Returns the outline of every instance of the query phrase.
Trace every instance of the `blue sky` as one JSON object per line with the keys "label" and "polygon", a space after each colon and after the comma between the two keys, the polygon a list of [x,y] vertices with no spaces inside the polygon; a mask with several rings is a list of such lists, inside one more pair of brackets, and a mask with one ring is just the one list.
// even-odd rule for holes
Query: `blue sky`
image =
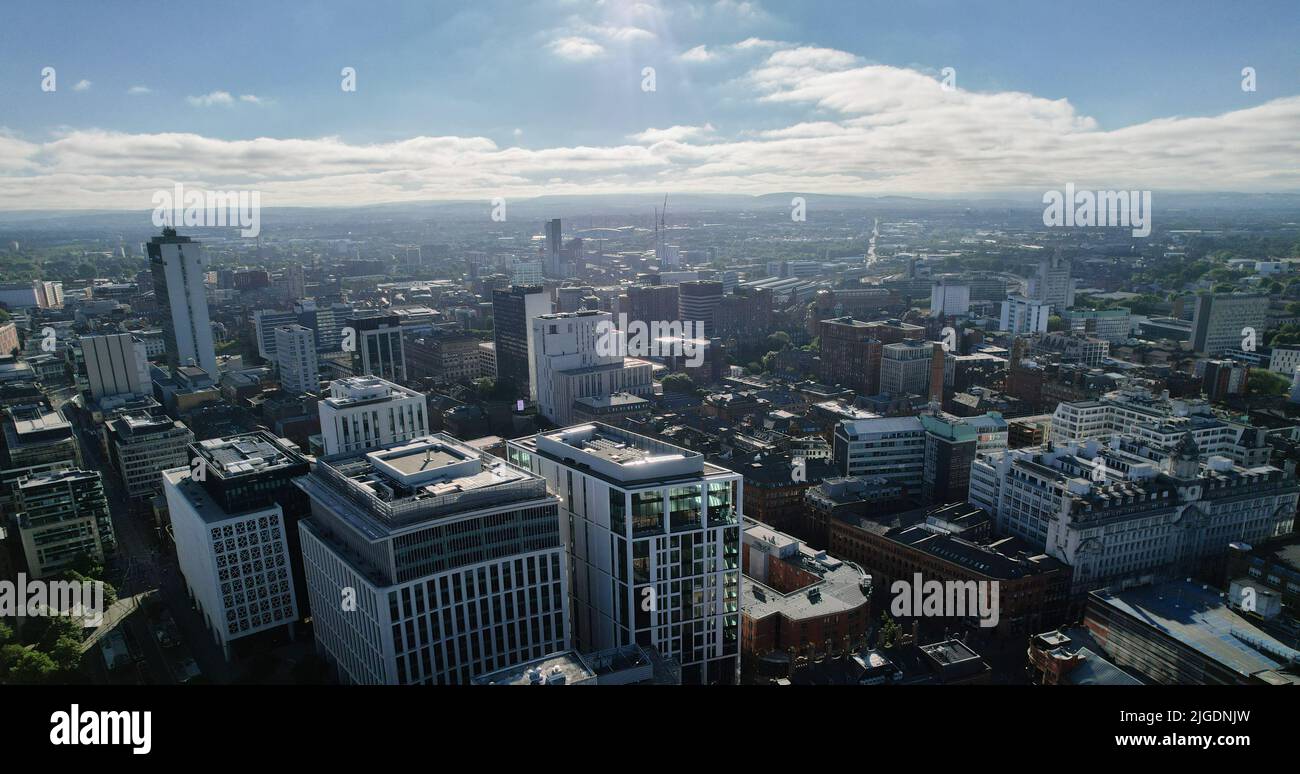
{"label": "blue sky", "polygon": [[[534,3],[482,1],[471,3],[420,2],[26,3],[10,6],[0,35],[0,174],[14,184],[0,206],[96,206],[145,193],[168,179],[194,185],[261,185],[281,203],[341,203],[508,194],[656,189],[758,192],[793,189],[872,193],[958,193],[1040,187],[1066,176],[1086,184],[1204,189],[1298,190],[1299,185],[1300,3],[1141,2],[847,2],[542,0]],[[937,92],[918,77],[938,81],[945,66],[956,69],[956,91]],[[56,67],[57,92],[41,92],[41,67]],[[339,89],[342,67],[357,68],[356,92]],[[1256,68],[1257,91],[1243,92],[1241,69]],[[644,67],[655,67],[656,91],[641,90]],[[1203,170],[1200,178],[1174,168],[1184,164]],[[1245,158],[1240,142],[1260,151]]]}

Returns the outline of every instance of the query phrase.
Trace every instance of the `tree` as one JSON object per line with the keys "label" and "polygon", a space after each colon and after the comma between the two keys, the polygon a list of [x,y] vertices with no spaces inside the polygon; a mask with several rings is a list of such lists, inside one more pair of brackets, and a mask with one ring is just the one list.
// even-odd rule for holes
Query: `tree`
{"label": "tree", "polygon": [[886,613],[882,613],[881,619],[882,623],[879,633],[879,643],[882,648],[889,648],[897,644],[902,632],[901,627]]}
{"label": "tree", "polygon": [[1066,325],[1064,319],[1058,315],[1050,315],[1048,319],[1048,324],[1047,328],[1049,332],[1056,332],[1066,330]]}
{"label": "tree", "polygon": [[75,671],[80,665],[82,654],[79,641],[72,637],[62,636],[56,641],[49,654],[60,670],[67,672]]}
{"label": "tree", "polygon": [[1278,396],[1287,394],[1291,382],[1282,375],[1260,369],[1251,369],[1248,385],[1250,393],[1258,395]]}
{"label": "tree", "polygon": [[691,377],[686,374],[680,373],[675,373],[664,377],[661,382],[665,392],[684,393],[692,393],[696,390],[696,386]]}
{"label": "tree", "polygon": [[767,337],[767,345],[769,349],[773,349],[779,351],[789,347],[791,342],[789,334],[784,331],[778,331],[771,334]]}
{"label": "tree", "polygon": [[53,679],[59,670],[58,666],[50,656],[40,651],[32,649],[23,651],[9,667],[8,674],[10,681],[17,684],[38,684],[48,682]]}

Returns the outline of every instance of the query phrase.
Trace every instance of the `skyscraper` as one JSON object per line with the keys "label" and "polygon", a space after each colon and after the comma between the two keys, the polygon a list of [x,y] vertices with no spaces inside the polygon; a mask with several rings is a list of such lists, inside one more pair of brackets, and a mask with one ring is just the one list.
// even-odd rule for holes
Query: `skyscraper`
{"label": "skyscraper", "polygon": [[154,236],[147,245],[157,304],[163,318],[163,331],[168,363],[173,367],[190,364],[197,365],[215,378],[218,374],[209,312],[204,288],[205,258],[202,245],[188,237],[178,236],[174,228],[166,227],[161,236]]}
{"label": "skyscraper", "polygon": [[80,338],[92,399],[97,400],[105,396],[126,395],[147,395],[151,390],[148,360],[143,342],[137,342],[130,333],[100,336],[84,336]]}
{"label": "skyscraper", "polygon": [[347,326],[352,328],[354,336],[353,373],[357,375],[372,375],[395,382],[405,381],[407,377],[402,332],[399,315],[368,310],[355,312],[347,321]]}
{"label": "skyscraper", "polygon": [[1214,293],[1197,296],[1192,326],[1192,347],[1194,351],[1207,355],[1218,355],[1231,350],[1241,350],[1245,336],[1243,332],[1247,327],[1253,330],[1260,345],[1267,325],[1268,294],[1240,294]]}
{"label": "skyscraper", "polygon": [[1056,255],[1041,260],[1035,275],[1030,277],[1027,284],[1026,295],[1056,309],[1065,309],[1074,306],[1075,282],[1071,275],[1071,262]]}
{"label": "skyscraper", "polygon": [[551,313],[551,303],[542,286],[516,286],[493,290],[494,335],[498,379],[507,381],[514,385],[518,394],[533,396],[531,373],[533,366],[530,355],[532,331],[531,319],[539,315]]}
{"label": "skyscraper", "polygon": [[316,393],[320,388],[319,369],[315,341],[315,332],[309,328],[295,324],[281,326],[275,329],[276,347],[276,355],[280,381],[282,389],[293,394]]}
{"label": "skyscraper", "polygon": [[560,426],[574,422],[574,401],[581,398],[611,395],[620,391],[648,397],[653,391],[652,365],[648,362],[623,356],[622,332],[613,331],[613,314],[601,310],[542,315],[532,319],[532,350],[535,397],[540,413]]}
{"label": "skyscraper", "polygon": [[425,398],[419,393],[376,377],[362,376],[334,380],[329,384],[330,395],[319,402],[318,407],[325,455],[331,455],[375,449],[407,442],[428,432]]}
{"label": "skyscraper", "polygon": [[354,684],[466,684],[478,676],[569,648],[567,571],[556,497],[548,493],[543,479],[440,433],[387,449],[318,459],[312,473],[296,481],[312,500],[312,516],[299,524],[317,648],[336,668],[340,682]]}
{"label": "skyscraper", "polygon": [[544,265],[545,274],[551,277],[559,278],[563,276],[563,253],[561,220],[557,218],[546,222],[546,236],[545,245],[546,253]]}
{"label": "skyscraper", "polygon": [[695,333],[697,337],[713,336],[715,331],[715,313],[723,298],[723,282],[714,280],[696,280],[679,283],[679,300],[678,319],[684,323],[691,322],[696,325],[703,324],[703,330],[696,328]]}
{"label": "skyscraper", "polygon": [[739,669],[740,554],[743,476],[708,463],[702,454],[596,422],[508,441],[507,456],[511,464],[545,477],[548,487],[561,498],[564,539],[572,566],[572,612],[575,647],[584,652],[636,644],[656,647],[663,656],[681,663],[683,684],[735,683]]}

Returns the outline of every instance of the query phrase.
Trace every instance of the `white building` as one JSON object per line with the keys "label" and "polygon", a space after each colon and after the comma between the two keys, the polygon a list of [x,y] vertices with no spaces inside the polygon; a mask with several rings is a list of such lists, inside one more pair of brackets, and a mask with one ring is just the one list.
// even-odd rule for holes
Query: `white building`
{"label": "white building", "polygon": [[295,481],[311,500],[311,517],[299,523],[317,649],[334,665],[344,684],[468,684],[478,677],[569,648],[568,577],[556,497],[547,492],[544,480],[444,435],[422,437],[405,445],[352,456],[317,460],[312,473]]}
{"label": "white building", "polygon": [[315,331],[300,325],[290,324],[275,328],[276,356],[280,381],[282,389],[293,394],[316,393],[320,390],[319,368],[315,342]]}
{"label": "white building", "polygon": [[886,395],[927,394],[934,351],[934,346],[931,342],[910,340],[885,345],[882,349],[880,372],[880,391]]}
{"label": "white building", "polygon": [[1013,295],[1001,304],[1000,330],[1018,334],[1045,333],[1048,328],[1048,320],[1052,306],[1042,301],[1021,296]]}
{"label": "white building", "polygon": [[128,497],[134,499],[151,498],[162,489],[161,471],[189,464],[188,445],[194,441],[194,433],[181,422],[164,415],[156,416],[142,412],[125,415],[109,422],[105,428],[109,458],[125,488]]}
{"label": "white building", "polygon": [[268,310],[258,310],[253,313],[254,326],[258,347],[259,356],[269,362],[276,362],[276,330],[280,327],[286,325],[297,324],[300,314],[296,311]]}
{"label": "white building", "polygon": [[1058,256],[1040,260],[1036,273],[1027,281],[1026,296],[1039,301],[1046,306],[1064,309],[1074,306],[1075,297],[1075,281],[1071,276],[1071,262]]}
{"label": "white building", "polygon": [[359,376],[335,380],[330,385],[329,395],[318,403],[322,438],[326,455],[348,453],[400,444],[428,433],[427,407],[424,395],[374,376]]}
{"label": "white building", "polygon": [[1191,340],[1192,349],[1199,353],[1212,356],[1235,350],[1241,350],[1246,334],[1244,329],[1253,329],[1256,339],[1261,339],[1268,326],[1268,312],[1269,296],[1265,294],[1210,293],[1197,296],[1193,316]]}
{"label": "white building", "polygon": [[1216,416],[1209,404],[1202,400],[1175,400],[1164,394],[1157,396],[1138,390],[1121,390],[1106,394],[1101,399],[1059,403],[1052,417],[1050,439],[1056,443],[1079,443],[1089,439],[1121,434],[1132,436],[1157,449],[1170,450],[1190,431],[1205,460],[1212,456],[1224,456],[1243,466],[1250,468],[1268,463],[1271,448],[1265,441],[1265,430]]}
{"label": "white building", "polygon": [[963,316],[969,314],[970,300],[970,286],[965,284],[949,284],[937,281],[931,288],[930,311],[930,317],[949,316]]}
{"label": "white building", "polygon": [[532,332],[530,339],[533,384],[539,412],[555,424],[566,425],[574,420],[574,400],[623,392],[644,396],[652,393],[652,365],[642,360],[624,357],[620,333],[613,329],[613,314],[601,310],[540,315],[531,320]]}
{"label": "white building", "polygon": [[113,531],[108,504],[103,492],[101,475],[98,471],[61,470],[43,472],[24,478],[17,487],[17,522],[19,537],[31,577],[40,578],[55,574],[69,567],[83,554],[102,562],[106,551],[114,545]]}
{"label": "white building", "polygon": [[164,315],[163,330],[169,362],[172,366],[192,364],[202,368],[215,378],[218,372],[215,355],[211,322],[204,285],[207,264],[202,245],[187,237],[177,236],[174,229],[165,228],[162,236],[153,237],[147,246],[159,311]]}
{"label": "white building", "polygon": [[1271,466],[1243,468],[1222,457],[1212,457],[1205,464],[1189,435],[1166,455],[1131,439],[1114,436],[1104,444],[1093,439],[1084,444],[1012,450],[979,455],[972,467],[969,501],[995,516],[998,533],[1022,538],[1073,568],[1073,591],[1076,595],[1107,586],[1123,587],[1191,575],[1204,560],[1225,553],[1233,542],[1255,543],[1291,532],[1300,491],[1296,479]]}
{"label": "white building", "polygon": [[100,336],[85,336],[80,338],[90,392],[93,400],[116,395],[149,395],[152,390],[146,346],[143,341],[136,341],[131,333]]}
{"label": "white building", "polygon": [[595,422],[509,441],[506,452],[511,464],[543,476],[561,502],[561,524],[572,570],[572,616],[575,647],[583,653],[639,643],[681,663],[683,684],[735,684],[739,678],[740,552],[744,477],[706,462],[701,454]]}
{"label": "white building", "polygon": [[1268,370],[1274,373],[1280,374],[1288,378],[1293,378],[1300,367],[1300,348],[1275,347],[1271,348],[1269,359]]}
{"label": "white building", "polygon": [[307,462],[266,432],[203,441],[194,446],[196,464],[163,471],[164,491],[172,526],[178,563],[187,588],[214,639],[229,661],[234,641],[284,626],[292,638],[300,603],[293,578],[292,531],[300,514],[286,514],[278,496],[286,487],[292,492],[291,479],[308,473]]}

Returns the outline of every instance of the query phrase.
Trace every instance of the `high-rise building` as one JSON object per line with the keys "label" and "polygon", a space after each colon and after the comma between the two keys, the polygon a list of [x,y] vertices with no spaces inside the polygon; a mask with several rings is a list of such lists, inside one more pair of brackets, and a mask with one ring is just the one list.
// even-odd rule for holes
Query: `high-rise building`
{"label": "high-rise building", "polygon": [[563,252],[561,219],[557,218],[547,221],[545,229],[545,259],[544,270],[548,276],[559,278],[564,276],[563,267]]}
{"label": "high-rise building", "polygon": [[145,412],[136,412],[119,417],[107,423],[104,430],[110,463],[116,470],[125,488],[127,497],[137,501],[153,497],[162,490],[163,481],[161,471],[186,465],[189,460],[188,445],[194,441],[194,433],[181,422],[165,415],[155,416]]}
{"label": "high-rise building", "polygon": [[1036,274],[1030,277],[1027,284],[1026,294],[1028,298],[1040,301],[1044,305],[1060,309],[1065,309],[1074,306],[1075,288],[1075,281],[1071,276],[1071,262],[1059,256],[1041,259],[1037,267]]}
{"label": "high-rise building", "polygon": [[65,570],[84,555],[102,563],[106,551],[114,547],[114,535],[108,503],[104,495],[100,473],[81,470],[61,470],[42,472],[26,478],[18,486],[18,530],[31,577],[42,578]]}
{"label": "high-rise building", "polygon": [[320,388],[319,369],[314,331],[298,324],[289,324],[275,328],[277,366],[282,389],[293,394],[318,393]]}
{"label": "high-rise building", "polygon": [[926,431],[926,440],[921,497],[923,502],[930,504],[964,502],[968,495],[971,468],[977,453],[1006,450],[1008,442],[1008,423],[997,413],[991,412],[983,415],[961,418],[941,413],[922,414],[918,417]]}
{"label": "high-rise building", "polygon": [[300,323],[301,312],[291,310],[258,310],[253,313],[253,320],[259,355],[262,359],[272,363],[276,363],[276,329],[284,325]]}
{"label": "high-rise building", "polygon": [[178,236],[174,228],[163,228],[163,234],[152,238],[147,246],[157,303],[163,318],[163,334],[167,350],[168,364],[174,367],[191,364],[203,369],[216,378],[218,373],[210,318],[204,286],[206,262],[202,245],[188,237]]}
{"label": "high-rise building", "polygon": [[1071,331],[1084,334],[1113,343],[1122,343],[1132,336],[1132,318],[1129,310],[1121,308],[1104,310],[1074,309],[1059,310],[1061,315],[1069,325]]}
{"label": "high-rise building", "polygon": [[628,316],[629,322],[640,322],[648,326],[654,322],[670,322],[678,320],[678,285],[632,285],[626,289],[626,297],[620,297],[619,312]]}
{"label": "high-rise building", "polygon": [[424,395],[377,377],[348,377],[331,382],[328,395],[318,405],[324,449],[326,456],[381,448],[404,443],[428,433],[427,407]]}
{"label": "high-rise building", "polygon": [[90,392],[93,400],[116,395],[145,395],[150,393],[152,388],[149,372],[149,364],[144,343],[136,340],[130,332],[103,336],[85,336],[80,338]]}
{"label": "high-rise building", "polygon": [[995,516],[998,533],[1018,537],[1073,567],[1073,592],[1077,595],[1105,586],[1149,582],[1154,579],[1186,577],[1201,569],[1203,562],[1223,555],[1234,542],[1254,544],[1292,531],[1300,489],[1295,477],[1270,466],[1243,468],[1224,457],[1212,457],[1205,463],[1190,432],[1170,451],[1155,449],[1135,438],[1119,436],[1068,444],[979,454],[972,466],[969,501]]}
{"label": "high-rise building", "polygon": [[467,684],[479,676],[569,648],[568,577],[557,502],[541,478],[440,433],[387,449],[316,461],[313,472],[296,483],[311,498],[311,517],[300,524],[317,649],[336,667],[340,682],[352,684]]}
{"label": "high-rise building", "polygon": [[1001,311],[1000,330],[1016,334],[1047,333],[1051,306],[1039,300],[1013,295],[1002,302]]}
{"label": "high-rise building", "polygon": [[1192,324],[1192,350],[1207,355],[1219,355],[1230,350],[1241,350],[1247,334],[1243,330],[1248,328],[1253,330],[1257,341],[1261,342],[1267,326],[1268,294],[1242,294],[1212,293],[1197,296]]}
{"label": "high-rise building", "polygon": [[494,336],[496,347],[496,362],[499,381],[507,381],[514,385],[519,395],[533,396],[531,373],[533,365],[530,355],[533,328],[530,320],[538,315],[551,313],[551,305],[549,297],[541,286],[512,286],[508,289],[497,289],[493,291]]}
{"label": "high-rise building", "polygon": [[621,333],[613,329],[613,314],[601,310],[541,315],[532,319],[533,385],[539,412],[558,426],[573,422],[575,401],[582,398],[611,395],[620,391],[646,397],[653,392],[652,366],[649,362],[623,356]]}
{"label": "high-rise building", "polygon": [[879,393],[879,378],[882,344],[873,334],[870,324],[847,317],[819,321],[818,334],[820,338],[821,356],[819,363],[819,378],[828,384],[845,386],[867,396]]}
{"label": "high-rise building", "polygon": [[347,327],[351,328],[354,338],[353,375],[370,375],[396,382],[402,382],[407,378],[400,317],[396,314],[373,310],[354,312],[347,320]]}
{"label": "high-rise building", "polygon": [[15,507],[16,485],[25,477],[47,471],[81,469],[81,452],[71,424],[63,415],[42,398],[36,403],[23,403],[6,408],[2,417],[4,443],[0,451],[0,512]]}
{"label": "high-rise building", "polygon": [[657,648],[661,655],[681,663],[683,684],[735,683],[738,679],[741,525],[743,521],[743,476],[706,462],[702,454],[595,422],[509,441],[506,454],[512,464],[545,477],[548,487],[561,498],[564,539],[571,565],[574,646],[584,652],[634,644]]}
{"label": "high-rise building", "polygon": [[[291,482],[308,474],[308,462],[287,444],[264,431],[203,441],[190,446],[191,464],[163,471],[164,488],[180,569],[188,590],[213,637],[229,660],[239,640],[283,627],[293,636],[293,624],[309,610],[302,593],[302,555],[297,524],[308,512],[307,500]],[[337,596],[329,602],[339,605]]]}
{"label": "high-rise building", "polygon": [[680,283],[678,287],[678,320],[695,324],[695,336],[700,337],[707,337],[715,335],[715,314],[723,296],[723,282],[715,280],[694,280]]}
{"label": "high-rise building", "polygon": [[930,303],[930,317],[953,316],[959,316],[968,314],[970,309],[971,287],[966,284],[952,284],[942,281],[937,281],[932,285]]}
{"label": "high-rise building", "polygon": [[927,395],[928,391],[934,348],[933,343],[924,341],[910,340],[884,345],[882,349],[880,373],[880,392],[893,396],[912,394]]}

